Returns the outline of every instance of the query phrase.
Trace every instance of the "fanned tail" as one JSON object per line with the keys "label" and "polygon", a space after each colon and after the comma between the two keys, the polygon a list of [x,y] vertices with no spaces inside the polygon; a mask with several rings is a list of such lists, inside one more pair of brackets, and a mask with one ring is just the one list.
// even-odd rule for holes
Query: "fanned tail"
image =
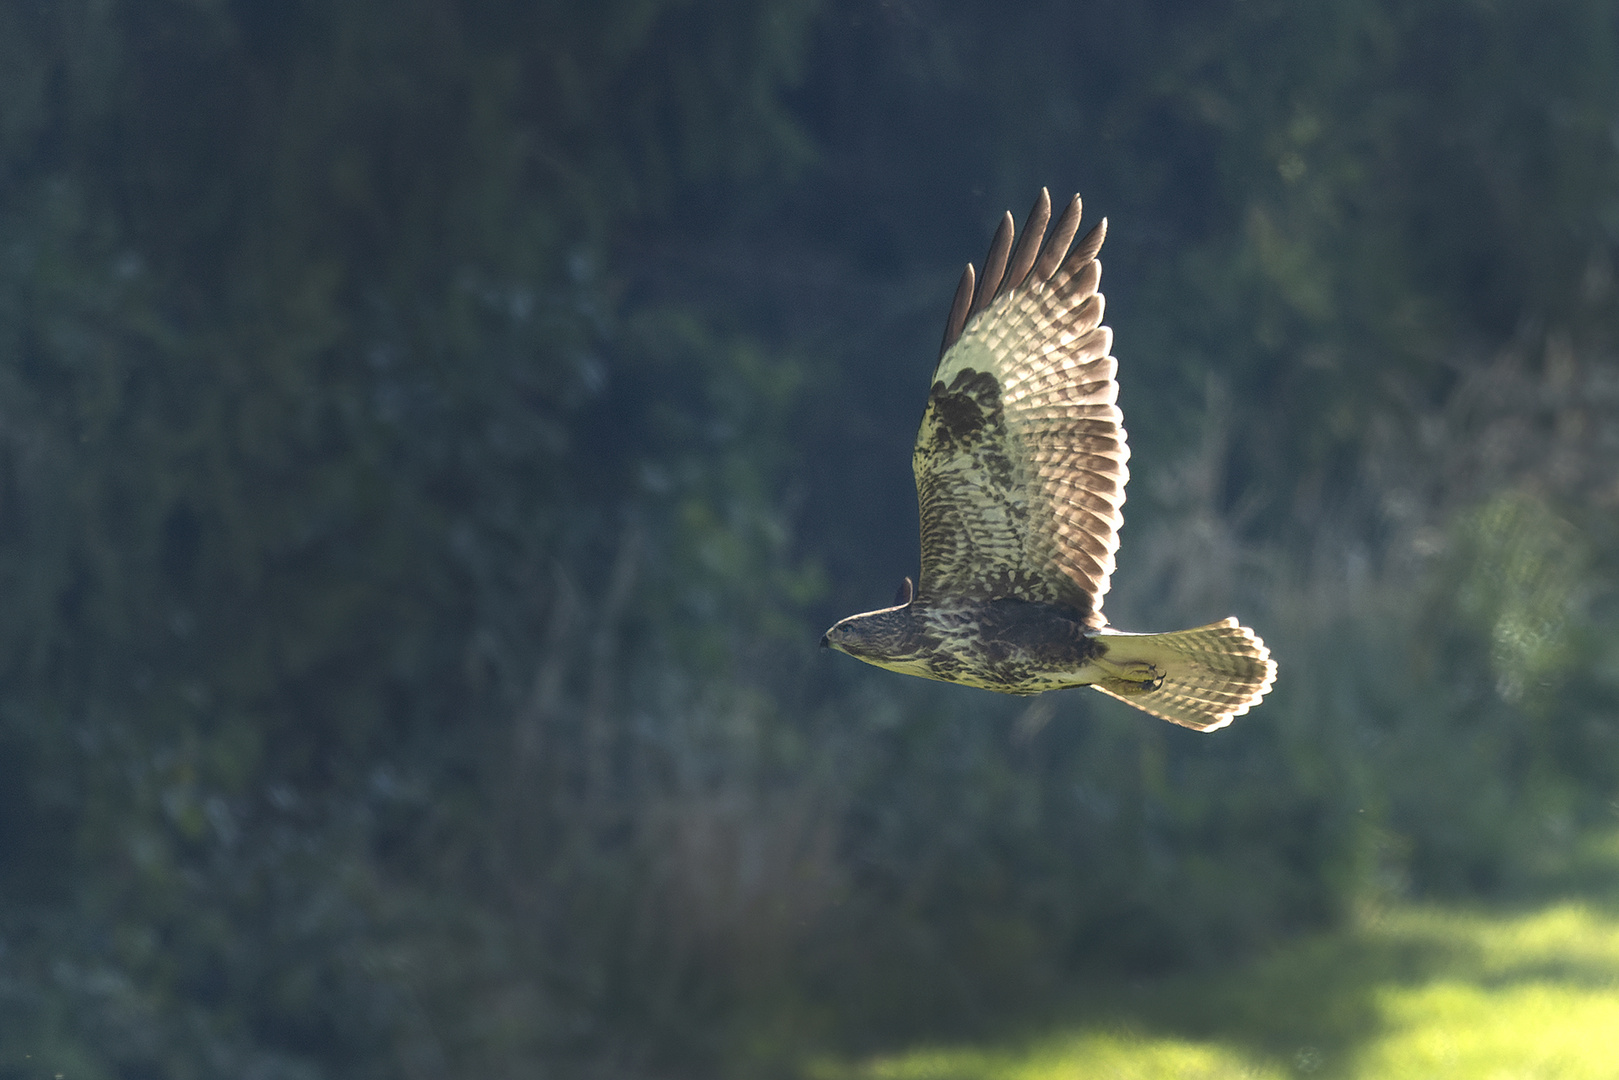
{"label": "fanned tail", "polygon": [[1147,663],[1153,665],[1162,681],[1136,684],[1121,679],[1093,685],[1095,689],[1164,720],[1206,732],[1223,727],[1261,701],[1273,684],[1277,668],[1261,638],[1231,617],[1221,622],[1189,630],[1159,634],[1130,634],[1104,630],[1098,639],[1107,645],[1106,661],[1115,664]]}

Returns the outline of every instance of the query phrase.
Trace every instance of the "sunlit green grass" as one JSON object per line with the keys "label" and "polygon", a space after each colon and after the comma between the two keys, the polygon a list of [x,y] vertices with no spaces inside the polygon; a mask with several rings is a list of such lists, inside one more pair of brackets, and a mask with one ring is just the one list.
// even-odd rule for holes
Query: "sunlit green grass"
{"label": "sunlit green grass", "polygon": [[1619,1075],[1619,910],[1594,895],[1513,912],[1406,905],[1369,914],[1348,930],[1295,943],[1252,965],[1220,975],[1181,978],[1129,989],[1103,988],[1076,998],[1066,1012],[1075,1019],[1038,1035],[994,1045],[921,1047],[859,1062],[820,1061],[809,1073],[816,1080],[1055,1080],[1059,1078],[1242,1080],[1307,1077],[1317,1080],[1428,1080],[1439,1077],[1490,1080],[1612,1080]]}

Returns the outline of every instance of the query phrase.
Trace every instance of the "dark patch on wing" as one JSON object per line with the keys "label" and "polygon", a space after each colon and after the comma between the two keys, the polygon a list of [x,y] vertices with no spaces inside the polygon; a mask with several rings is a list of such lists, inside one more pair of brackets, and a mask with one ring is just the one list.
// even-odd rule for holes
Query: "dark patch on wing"
{"label": "dark patch on wing", "polygon": [[986,427],[1002,427],[1002,412],[999,384],[991,374],[968,369],[961,371],[948,388],[941,382],[934,384],[930,396],[929,414],[934,424],[935,445],[942,449],[953,449],[983,438]]}
{"label": "dark patch on wing", "polygon": [[992,374],[967,368],[934,385],[917,444],[915,458],[922,527],[922,590],[934,594],[983,599],[1023,594],[1032,585],[1024,565],[1023,550],[1028,529],[1027,480],[1023,454],[1007,430],[999,382]]}

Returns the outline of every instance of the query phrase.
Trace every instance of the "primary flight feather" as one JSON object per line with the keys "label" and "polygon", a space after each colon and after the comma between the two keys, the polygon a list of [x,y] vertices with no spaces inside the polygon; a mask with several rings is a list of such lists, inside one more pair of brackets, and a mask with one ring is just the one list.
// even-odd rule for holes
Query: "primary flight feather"
{"label": "primary flight feather", "polygon": [[921,575],[914,590],[907,579],[894,606],[845,618],[827,631],[822,644],[891,670],[1018,695],[1086,684],[1165,720],[1204,731],[1221,728],[1262,700],[1277,670],[1260,638],[1233,618],[1201,628],[1164,634],[1129,634],[1109,628],[1100,610],[1114,569],[1129,454],[1117,398],[1111,330],[1104,325],[1098,253],[1107,231],[1104,218],[1076,244],[1082,203],[1076,194],[1047,236],[1052,207],[1043,189],[1014,250],[1014,220],[1005,214],[979,279],[969,263],[955,295],[913,457],[921,520]]}

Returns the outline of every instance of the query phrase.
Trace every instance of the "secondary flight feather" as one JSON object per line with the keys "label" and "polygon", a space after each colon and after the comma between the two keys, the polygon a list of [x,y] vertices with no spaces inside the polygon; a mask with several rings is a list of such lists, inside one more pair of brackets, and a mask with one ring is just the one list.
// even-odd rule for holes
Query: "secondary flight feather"
{"label": "secondary flight feather", "polygon": [[845,618],[826,632],[823,644],[890,670],[1019,695],[1086,684],[1165,720],[1204,731],[1221,728],[1259,702],[1271,687],[1277,669],[1261,639],[1233,618],[1201,628],[1162,634],[1129,634],[1110,628],[1100,609],[1115,565],[1130,455],[1117,398],[1111,330],[1104,325],[1098,254],[1106,234],[1105,218],[1078,241],[1082,203],[1075,194],[1047,236],[1053,209],[1043,189],[1017,243],[1012,215],[1004,215],[979,278],[969,263],[954,297],[913,456],[921,520],[921,576],[914,588],[907,579],[894,606]]}

